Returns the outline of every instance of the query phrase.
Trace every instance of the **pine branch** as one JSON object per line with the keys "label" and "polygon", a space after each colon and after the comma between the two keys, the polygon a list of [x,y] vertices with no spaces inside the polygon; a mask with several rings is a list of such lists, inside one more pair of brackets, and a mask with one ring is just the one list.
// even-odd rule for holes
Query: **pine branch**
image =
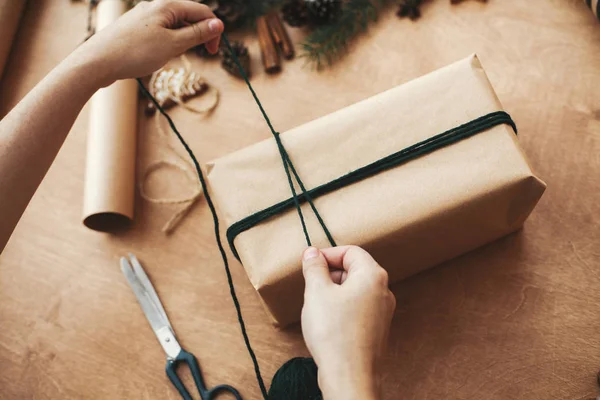
{"label": "pine branch", "polygon": [[[276,7],[278,7],[286,0],[228,0],[233,3],[239,2],[244,8],[243,20],[252,23],[259,17],[267,13]],[[203,3],[215,7],[219,0],[193,0],[199,3]],[[143,1],[153,1],[151,0],[124,0],[132,7]]]}
{"label": "pine branch", "polygon": [[354,38],[358,34],[367,30],[369,23],[376,21],[379,9],[392,0],[349,0],[344,5],[344,9],[342,14],[337,20],[330,24],[316,27],[308,36],[302,44],[304,52],[303,56],[305,57],[319,69],[325,64],[331,65],[345,55],[349,44]]}
{"label": "pine branch", "polygon": [[268,13],[273,9],[282,5],[285,0],[242,0],[245,4],[247,8],[244,18],[250,23],[254,23],[257,18]]}

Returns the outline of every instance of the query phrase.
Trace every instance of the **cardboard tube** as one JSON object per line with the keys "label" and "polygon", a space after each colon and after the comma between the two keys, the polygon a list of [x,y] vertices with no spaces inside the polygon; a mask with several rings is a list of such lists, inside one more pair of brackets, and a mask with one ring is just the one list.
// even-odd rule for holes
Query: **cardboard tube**
{"label": "cardboard tube", "polygon": [[[132,221],[134,214],[137,114],[138,98],[138,88],[135,80],[124,80],[99,90],[92,98],[90,108],[90,125],[88,137],[83,214],[83,223],[92,230],[111,231],[125,227]],[[126,11],[126,2],[119,0],[101,0],[96,9],[96,27],[99,31],[111,23]]]}
{"label": "cardboard tube", "polygon": [[0,0],[0,78],[1,78],[14,40],[23,11],[25,7],[26,0]]}

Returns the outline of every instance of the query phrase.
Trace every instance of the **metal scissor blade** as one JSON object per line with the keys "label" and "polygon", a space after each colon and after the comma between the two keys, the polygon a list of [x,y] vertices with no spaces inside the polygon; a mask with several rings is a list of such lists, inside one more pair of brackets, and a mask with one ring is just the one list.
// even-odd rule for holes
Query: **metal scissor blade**
{"label": "metal scissor blade", "polygon": [[169,359],[175,359],[182,349],[176,339],[173,331],[167,319],[163,309],[159,310],[156,303],[152,300],[151,295],[142,283],[134,271],[129,261],[124,257],[120,258],[121,269],[136,297],[151,327]]}
{"label": "metal scissor blade", "polygon": [[129,253],[129,260],[135,274],[139,280],[146,290],[150,298],[153,302],[155,306],[162,315],[164,322],[172,329],[170,322],[162,304],[150,280],[137,258],[133,254]]}
{"label": "metal scissor blade", "polygon": [[125,257],[120,258],[121,265],[121,269],[136,297],[143,311],[153,330],[156,332],[165,327],[170,325],[165,320],[161,311],[157,308],[148,292],[133,270],[131,265]]}

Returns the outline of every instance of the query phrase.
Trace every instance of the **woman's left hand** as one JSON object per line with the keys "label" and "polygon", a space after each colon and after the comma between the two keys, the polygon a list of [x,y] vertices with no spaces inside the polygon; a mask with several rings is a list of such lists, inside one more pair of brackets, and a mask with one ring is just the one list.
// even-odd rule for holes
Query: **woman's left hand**
{"label": "woman's left hand", "polygon": [[[90,74],[99,78],[99,86],[107,86],[119,79],[142,77],[148,75],[165,65],[170,59],[179,55],[193,47],[204,43],[210,53],[217,53],[220,37],[224,29],[223,22],[216,18],[208,6],[188,0],[154,0],[150,2],[143,1],[126,13],[115,22],[101,30],[78,48],[70,57],[72,63],[78,64],[83,63],[93,69]],[[106,1],[121,1],[119,0],[102,0]]]}

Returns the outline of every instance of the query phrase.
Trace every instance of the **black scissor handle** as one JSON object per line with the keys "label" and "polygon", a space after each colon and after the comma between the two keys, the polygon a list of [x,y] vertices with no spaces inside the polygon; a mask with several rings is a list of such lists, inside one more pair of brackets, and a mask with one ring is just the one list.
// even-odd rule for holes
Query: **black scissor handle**
{"label": "black scissor handle", "polygon": [[237,400],[242,400],[242,398],[238,391],[230,385],[222,384],[223,385],[218,385],[207,391],[206,392],[207,395],[206,400],[210,400],[215,399],[220,394],[218,393],[228,392],[232,394],[235,398]]}
{"label": "black scissor handle", "polygon": [[200,367],[196,358],[194,355],[182,349],[181,351],[175,360],[167,360],[166,373],[172,383],[176,388],[184,400],[193,400],[183,383],[177,374],[177,368],[181,363],[185,363],[189,368],[199,393],[202,400],[214,400],[219,393],[228,392],[234,395],[237,400],[242,400],[242,398],[236,389],[229,385],[218,385],[211,389],[207,389],[203,379]]}

